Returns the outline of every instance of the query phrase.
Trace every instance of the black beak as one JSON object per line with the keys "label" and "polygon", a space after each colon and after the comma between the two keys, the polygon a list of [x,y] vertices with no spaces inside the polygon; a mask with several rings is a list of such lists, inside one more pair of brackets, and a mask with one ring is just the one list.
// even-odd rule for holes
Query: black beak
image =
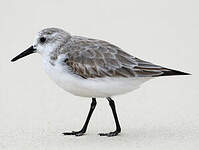
{"label": "black beak", "polygon": [[11,62],[13,62],[19,59],[28,55],[36,52],[36,49],[33,48],[33,46],[29,47],[28,49],[21,53],[17,56],[12,59]]}

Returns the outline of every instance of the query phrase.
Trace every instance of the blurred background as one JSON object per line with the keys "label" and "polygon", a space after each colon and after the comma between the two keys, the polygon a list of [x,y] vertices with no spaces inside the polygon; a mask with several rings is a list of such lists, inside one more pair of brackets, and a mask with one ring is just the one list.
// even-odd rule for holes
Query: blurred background
{"label": "blurred background", "polygon": [[[198,67],[199,47],[199,0],[166,0],[162,1],[158,0],[108,0],[86,0],[82,1],[78,0],[42,0],[27,1],[25,0],[16,1],[10,0],[2,0],[0,4],[0,49],[1,47],[0,63],[0,149],[7,149],[11,150],[20,149],[56,150],[69,149],[108,149],[112,148],[117,149],[179,149],[196,149],[199,145],[199,89],[198,80],[199,71]],[[74,35],[78,35],[105,40],[110,42],[120,47],[127,52],[141,59],[170,68],[187,72],[193,74],[189,76],[161,77],[150,81],[146,83],[139,89],[125,95],[114,97],[116,104],[118,113],[122,128],[122,134],[117,137],[110,138],[97,136],[97,132],[107,132],[115,129],[114,121],[108,103],[105,99],[98,99],[98,105],[93,115],[86,135],[81,137],[63,136],[62,132],[80,129],[85,121],[91,102],[88,98],[77,97],[65,92],[51,81],[43,70],[41,58],[38,54],[28,56],[14,63],[9,62],[11,59],[31,45],[34,39],[35,33],[47,27],[56,27],[64,29]]]}

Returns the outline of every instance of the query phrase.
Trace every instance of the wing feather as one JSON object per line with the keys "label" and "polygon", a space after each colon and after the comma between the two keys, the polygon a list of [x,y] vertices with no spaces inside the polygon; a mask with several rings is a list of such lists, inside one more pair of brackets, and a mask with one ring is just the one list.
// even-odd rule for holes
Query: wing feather
{"label": "wing feather", "polygon": [[71,42],[67,47],[67,58],[65,62],[72,72],[84,78],[109,77],[148,77],[159,76],[165,72],[163,71],[169,71],[169,69],[164,68],[160,66],[144,61],[133,56],[121,50],[120,48],[105,41],[85,38],[83,37],[73,37]]}

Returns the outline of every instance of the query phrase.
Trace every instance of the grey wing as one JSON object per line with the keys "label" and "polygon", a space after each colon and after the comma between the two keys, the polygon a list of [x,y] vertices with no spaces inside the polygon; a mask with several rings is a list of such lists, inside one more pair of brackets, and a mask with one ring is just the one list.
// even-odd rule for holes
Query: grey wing
{"label": "grey wing", "polygon": [[65,62],[72,72],[84,78],[93,78],[100,77],[98,78],[107,77],[150,77],[163,75],[165,71],[169,71],[169,69],[164,68],[160,66],[147,62],[132,56],[123,51],[118,47],[111,44],[105,41],[77,37],[68,48],[67,58],[68,57],[65,61]]}

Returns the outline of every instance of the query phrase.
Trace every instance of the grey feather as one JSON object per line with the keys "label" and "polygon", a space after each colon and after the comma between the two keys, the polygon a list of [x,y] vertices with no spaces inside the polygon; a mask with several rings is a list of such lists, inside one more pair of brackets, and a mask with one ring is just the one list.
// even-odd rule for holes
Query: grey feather
{"label": "grey feather", "polygon": [[56,50],[52,52],[51,57],[53,59],[58,58],[58,55],[62,54],[66,55],[66,60],[62,63],[65,63],[67,67],[69,67],[72,72],[84,78],[109,77],[148,77],[159,76],[165,72],[163,71],[169,71],[169,69],[164,68],[160,66],[142,60],[128,54],[118,47],[108,42],[100,40],[87,38],[78,36],[71,36],[71,38],[63,45]]}

